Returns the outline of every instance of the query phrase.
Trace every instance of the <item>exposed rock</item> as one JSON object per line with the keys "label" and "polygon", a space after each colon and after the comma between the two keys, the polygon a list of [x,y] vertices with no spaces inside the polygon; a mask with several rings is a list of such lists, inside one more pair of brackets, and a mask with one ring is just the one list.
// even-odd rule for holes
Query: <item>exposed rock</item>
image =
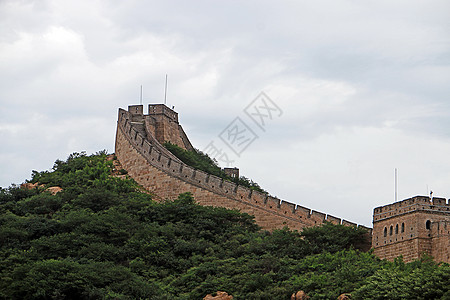
{"label": "exposed rock", "polygon": [[212,296],[212,294],[209,294],[204,297],[203,300],[232,300],[233,298],[233,296],[232,295],[228,295],[228,293],[220,291],[219,290],[216,294],[216,296]]}
{"label": "exposed rock", "polygon": [[57,186],[52,186],[54,187],[50,187],[45,190],[49,191],[52,195],[58,194],[57,193],[62,191],[63,190],[62,188]]}
{"label": "exposed rock", "polygon": [[310,297],[303,291],[301,290],[297,292],[293,294],[292,293],[291,300],[303,300],[310,299]]}
{"label": "exposed rock", "polygon": [[342,294],[336,299],[341,300],[350,300],[351,298],[351,294],[343,293],[345,294]]}
{"label": "exposed rock", "polygon": [[19,186],[23,189],[28,189],[30,190],[38,187],[40,185],[37,183],[24,183]]}
{"label": "exposed rock", "polygon": [[[45,185],[37,183],[24,183],[19,186],[23,189],[29,189],[29,190],[37,188],[45,188]],[[45,189],[45,190],[50,192],[53,196],[54,195],[63,190],[62,188],[57,186],[52,186],[54,187],[49,187]]]}

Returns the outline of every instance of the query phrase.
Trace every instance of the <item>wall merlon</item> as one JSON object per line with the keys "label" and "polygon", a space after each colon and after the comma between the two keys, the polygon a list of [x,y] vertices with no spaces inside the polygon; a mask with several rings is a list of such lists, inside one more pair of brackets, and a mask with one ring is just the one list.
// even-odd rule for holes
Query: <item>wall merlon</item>
{"label": "wall merlon", "polygon": [[268,208],[278,209],[280,206],[280,199],[270,196],[268,196],[266,200],[267,201],[266,206],[270,207]]}
{"label": "wall merlon", "polygon": [[180,173],[181,166],[182,164],[176,161],[171,161],[170,168],[170,170],[174,173],[178,175],[182,175]]}
{"label": "wall merlon", "polygon": [[129,105],[128,108],[128,112],[132,115],[143,115],[143,105]]}
{"label": "wall merlon", "polygon": [[145,155],[146,153],[149,158],[150,156],[150,154],[152,150],[152,146],[146,139],[143,144],[143,148]]}
{"label": "wall merlon", "polygon": [[120,126],[124,127],[124,126],[127,121],[126,114],[127,116],[128,112],[122,109],[119,109],[118,118],[118,122]]}
{"label": "wall merlon", "polygon": [[237,197],[242,200],[247,200],[248,198],[249,193],[249,189],[246,188],[242,186],[238,185],[236,191]]}
{"label": "wall merlon", "polygon": [[220,190],[220,186],[222,181],[222,178],[216,177],[218,176],[211,175],[210,174],[208,183],[209,187],[215,190]]}
{"label": "wall merlon", "polygon": [[150,151],[149,156],[151,160],[153,163],[157,161],[158,161],[160,154],[160,152],[153,148],[151,152]]}
{"label": "wall merlon", "polygon": [[142,146],[143,146],[143,144],[144,140],[142,136],[139,134],[138,136],[137,134],[136,141],[137,145]]}
{"label": "wall merlon", "polygon": [[311,210],[308,208],[304,207],[300,205],[297,205],[296,208],[296,214],[300,216],[303,216],[305,218],[309,218],[311,215]]}
{"label": "wall merlon", "polygon": [[357,224],[346,220],[342,220],[342,225],[348,226],[357,227]]}
{"label": "wall merlon", "polygon": [[225,192],[226,193],[231,193],[229,194],[233,193],[233,194],[235,193],[236,185],[235,183],[228,181],[223,181],[223,185],[222,188]]}
{"label": "wall merlon", "polygon": [[341,219],[330,215],[327,215],[326,220],[327,221],[337,225],[340,225],[342,221]]}
{"label": "wall merlon", "polygon": [[443,206],[447,205],[447,202],[445,198],[441,198],[433,197],[432,202],[433,205],[443,205]]}
{"label": "wall merlon", "polygon": [[136,137],[138,133],[138,131],[133,127],[131,127],[130,134],[131,137],[134,143],[136,144]]}
{"label": "wall merlon", "polygon": [[262,193],[255,191],[253,191],[252,194],[250,201],[251,202],[256,204],[256,203],[260,205],[264,205],[264,204],[266,200],[266,195]]}
{"label": "wall merlon", "polygon": [[207,179],[209,174],[208,174],[204,172],[199,170],[195,170],[195,177],[194,177],[196,184],[206,184],[206,179]]}
{"label": "wall merlon", "polygon": [[183,164],[182,165],[181,176],[185,178],[187,180],[192,179],[195,173],[194,169],[190,167]]}
{"label": "wall merlon", "polygon": [[362,228],[366,230],[367,230],[368,233],[371,237],[373,233],[373,229],[362,225],[358,225],[358,228]]}
{"label": "wall merlon", "polygon": [[318,221],[323,221],[321,222],[325,221],[326,215],[326,214],[313,210],[311,212],[311,218],[312,218]]}
{"label": "wall merlon", "polygon": [[416,196],[412,198],[418,203],[429,204],[431,200],[429,197],[425,196]]}
{"label": "wall merlon", "polygon": [[160,154],[159,160],[161,167],[165,168],[167,170],[169,160],[170,159],[165,156]]}
{"label": "wall merlon", "polygon": [[283,213],[287,212],[296,214],[295,213],[295,204],[282,200],[280,205],[280,209]]}
{"label": "wall merlon", "polygon": [[125,131],[126,133],[130,133],[131,129],[131,124],[127,119],[127,122],[125,124]]}

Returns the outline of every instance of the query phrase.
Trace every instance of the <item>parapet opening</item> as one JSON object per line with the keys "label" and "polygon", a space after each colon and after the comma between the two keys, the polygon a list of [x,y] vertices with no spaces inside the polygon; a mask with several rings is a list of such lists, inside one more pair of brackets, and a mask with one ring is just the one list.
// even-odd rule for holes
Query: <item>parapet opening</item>
{"label": "parapet opening", "polygon": [[432,221],[428,220],[426,222],[426,229],[429,230],[431,229],[431,222]]}

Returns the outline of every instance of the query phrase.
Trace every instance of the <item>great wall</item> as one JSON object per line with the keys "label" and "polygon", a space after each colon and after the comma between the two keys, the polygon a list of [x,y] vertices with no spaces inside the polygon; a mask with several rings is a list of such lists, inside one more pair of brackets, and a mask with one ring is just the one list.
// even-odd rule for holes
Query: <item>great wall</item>
{"label": "great wall", "polygon": [[[116,135],[115,152],[118,159],[129,175],[158,199],[175,199],[181,193],[189,191],[200,205],[217,206],[238,210],[253,215],[258,225],[265,229],[270,230],[286,227],[296,230],[319,225],[327,221],[336,224],[351,226],[359,226],[352,222],[323,213],[258,192],[188,166],[182,162],[162,145],[166,140],[188,150],[194,149],[178,120],[178,114],[163,104],[149,104],[147,116],[143,111],[143,105],[130,105],[127,110],[119,109]],[[450,222],[450,204],[441,198],[415,197],[399,202],[374,209],[373,229],[358,225],[367,229],[372,236],[372,245],[375,254],[382,258],[392,259],[402,254],[406,262],[420,257],[423,251],[434,256],[437,261],[450,262],[449,248]]]}

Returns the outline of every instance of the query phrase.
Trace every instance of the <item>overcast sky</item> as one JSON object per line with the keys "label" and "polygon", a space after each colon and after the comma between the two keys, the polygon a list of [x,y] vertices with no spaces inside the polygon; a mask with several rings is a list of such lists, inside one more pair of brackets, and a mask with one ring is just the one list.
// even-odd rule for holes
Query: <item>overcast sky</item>
{"label": "overcast sky", "polygon": [[[427,194],[431,189],[437,197],[450,198],[450,1],[167,1],[55,1],[0,0],[0,187],[29,180],[32,170],[49,170],[56,159],[66,159],[70,153],[85,151],[90,154],[103,149],[113,152],[118,108],[140,103],[140,85],[143,85],[143,104],[164,102],[164,74],[168,74],[167,106],[175,106],[180,122],[196,148],[203,150],[212,142],[232,159],[243,175],[254,180],[273,195],[285,200],[371,227],[373,208],[395,201],[394,174],[398,168],[398,199]],[[257,137],[238,156],[218,137],[238,117]],[[262,129],[243,112],[262,91],[280,108]]]}

